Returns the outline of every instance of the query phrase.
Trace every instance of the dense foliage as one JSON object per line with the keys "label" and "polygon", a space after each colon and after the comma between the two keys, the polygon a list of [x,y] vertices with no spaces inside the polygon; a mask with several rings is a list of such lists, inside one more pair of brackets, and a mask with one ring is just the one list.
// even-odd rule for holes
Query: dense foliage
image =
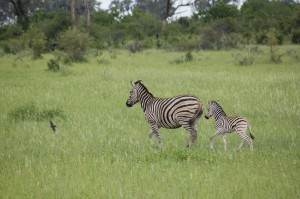
{"label": "dense foliage", "polygon": [[[165,14],[163,1],[138,0],[134,5],[133,1],[113,1],[108,11],[97,8],[96,1],[90,1],[89,10],[89,24],[88,22],[83,0],[78,1],[77,9],[78,19],[76,23],[72,22],[69,5],[64,1],[58,0],[54,2],[45,0],[43,5],[33,1],[28,8],[28,19],[29,25],[24,24],[19,20],[13,19],[13,10],[6,0],[0,13],[3,20],[0,27],[0,46],[6,53],[17,53],[28,48],[32,49],[36,58],[44,51],[51,51],[57,49],[69,49],[73,48],[74,43],[66,42],[62,44],[62,36],[72,26],[76,26],[76,36],[78,40],[84,41],[84,47],[77,48],[77,55],[70,56],[75,60],[81,60],[85,50],[89,47],[101,49],[109,47],[118,48],[125,48],[135,52],[147,48],[162,48],[176,50],[237,48],[245,44],[268,44],[268,35],[272,34],[276,38],[277,44],[289,43],[300,44],[300,2],[289,0],[279,0],[275,1],[263,0],[248,0],[239,8],[230,1],[208,1],[204,6],[203,1],[195,1],[194,6],[196,10],[191,17],[169,18],[165,20]],[[176,12],[173,4],[168,14]],[[35,35],[28,44],[29,35]]]}

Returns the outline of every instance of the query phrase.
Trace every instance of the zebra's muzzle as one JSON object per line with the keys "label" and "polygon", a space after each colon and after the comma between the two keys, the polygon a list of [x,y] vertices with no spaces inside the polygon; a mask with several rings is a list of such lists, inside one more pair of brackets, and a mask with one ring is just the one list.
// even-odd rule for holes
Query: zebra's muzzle
{"label": "zebra's muzzle", "polygon": [[133,105],[127,102],[129,101],[126,101],[126,102],[126,106],[128,107],[132,107]]}
{"label": "zebra's muzzle", "polygon": [[210,119],[209,118],[206,114],[205,117],[206,119]]}

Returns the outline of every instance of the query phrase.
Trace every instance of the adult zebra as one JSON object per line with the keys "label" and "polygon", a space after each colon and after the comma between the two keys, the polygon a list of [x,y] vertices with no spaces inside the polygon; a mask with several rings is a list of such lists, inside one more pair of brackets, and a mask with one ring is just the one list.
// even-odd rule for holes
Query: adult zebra
{"label": "adult zebra", "polygon": [[153,144],[152,137],[153,133],[155,134],[157,139],[160,146],[162,146],[162,141],[160,135],[159,128],[164,127],[162,128],[173,129],[183,127],[189,132],[190,136],[189,140],[187,142],[187,147],[191,146],[191,145],[197,138],[197,129],[196,131],[197,124],[203,112],[203,105],[197,97],[192,95],[181,95],[173,97],[167,98],[158,98],[153,96],[143,84],[140,79],[134,83],[131,82],[132,86],[132,90],[130,91],[130,95],[126,103],[127,107],[131,107],[136,103],[140,102],[145,115],[145,117],[151,128],[149,135],[150,143]]}
{"label": "adult zebra", "polygon": [[[212,116],[214,116],[215,120],[215,128],[217,128],[217,130],[210,138],[210,147],[212,151],[213,149],[213,139],[217,136],[222,134],[223,136],[224,149],[227,150],[226,138],[226,134],[224,133],[230,133],[236,131],[238,134],[242,139],[242,141],[238,148],[240,150],[246,140],[250,147],[251,152],[253,149],[253,142],[254,136],[251,130],[251,128],[246,118],[238,116],[232,117],[227,116],[223,109],[219,104],[218,102],[214,101],[209,101],[208,104],[208,111],[206,115],[205,116],[206,119],[208,119]],[[248,127],[250,132],[250,137],[246,135],[246,131]]]}

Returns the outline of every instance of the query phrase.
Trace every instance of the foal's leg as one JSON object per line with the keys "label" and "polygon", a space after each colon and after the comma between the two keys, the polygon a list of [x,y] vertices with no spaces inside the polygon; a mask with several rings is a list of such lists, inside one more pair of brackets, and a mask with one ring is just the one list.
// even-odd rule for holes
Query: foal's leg
{"label": "foal's leg", "polygon": [[240,137],[241,137],[242,141],[238,148],[238,150],[242,150],[241,149],[245,141],[247,141],[247,142],[249,146],[251,151],[253,151],[253,143],[251,138],[244,133],[246,132],[237,132]]}
{"label": "foal's leg", "polygon": [[214,138],[222,133],[222,131],[223,130],[219,129],[210,137],[210,148],[213,152],[214,149],[213,144],[213,140]]}
{"label": "foal's leg", "polygon": [[227,147],[226,134],[224,133],[222,137],[222,138],[224,145],[224,150],[227,151]]}

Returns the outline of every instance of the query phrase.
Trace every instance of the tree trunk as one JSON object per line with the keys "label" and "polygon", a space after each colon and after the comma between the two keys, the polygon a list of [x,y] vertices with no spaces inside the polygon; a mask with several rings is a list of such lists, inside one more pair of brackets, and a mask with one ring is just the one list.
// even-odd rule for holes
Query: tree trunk
{"label": "tree trunk", "polygon": [[10,0],[15,10],[15,13],[17,17],[17,22],[21,25],[24,30],[27,30],[29,26],[29,19],[27,15],[26,4],[28,4],[28,1],[16,0]]}
{"label": "tree trunk", "polygon": [[71,19],[74,27],[75,26],[77,25],[77,0],[71,0]]}
{"label": "tree trunk", "polygon": [[86,23],[87,27],[90,27],[90,11],[89,4],[89,0],[84,0],[85,10],[85,15]]}

